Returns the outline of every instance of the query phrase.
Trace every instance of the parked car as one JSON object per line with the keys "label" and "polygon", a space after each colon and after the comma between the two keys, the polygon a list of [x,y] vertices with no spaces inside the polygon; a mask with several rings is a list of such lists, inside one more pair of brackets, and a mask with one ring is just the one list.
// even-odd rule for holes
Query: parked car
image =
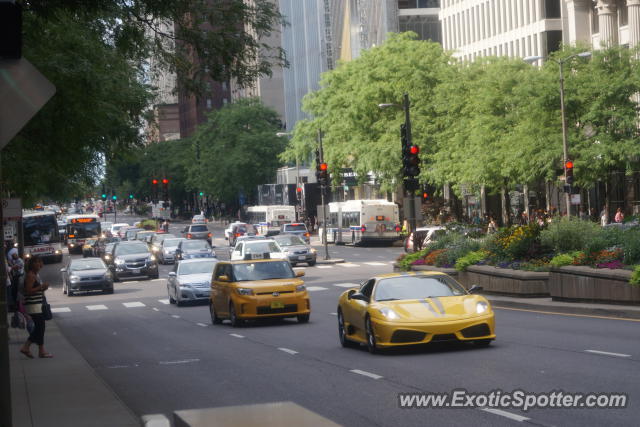
{"label": "parked car", "polygon": [[95,258],[83,259],[78,258],[70,260],[66,267],[61,269],[63,286],[63,293],[69,296],[73,296],[76,292],[91,291],[101,291],[104,293],[113,293],[113,280],[112,275],[107,266],[100,258]]}
{"label": "parked car", "polygon": [[175,260],[184,260],[198,258],[209,258],[216,257],[215,251],[212,248],[208,242],[201,240],[184,240],[179,242],[178,246],[175,251]]}
{"label": "parked car", "polygon": [[306,263],[310,266],[314,266],[316,263],[316,250],[314,249],[301,239],[299,235],[289,234],[281,234],[272,237],[283,250],[292,266],[294,266],[299,263]]}
{"label": "parked car", "polygon": [[148,246],[141,242],[136,241],[128,242],[120,242],[115,244],[109,256],[108,262],[114,277],[114,282],[123,278],[144,276],[155,279],[159,277],[158,266],[155,256],[149,251]]}
{"label": "parked car", "polygon": [[163,240],[160,246],[160,250],[156,253],[159,263],[164,264],[173,263],[175,260],[175,252],[180,242],[186,240],[182,238],[169,238]]}
{"label": "parked car", "polygon": [[211,282],[212,274],[215,266],[219,260],[212,258],[188,259],[175,264],[173,270],[169,274],[167,285],[167,290],[170,303],[174,303],[179,306],[188,301],[206,301],[210,299]]}
{"label": "parked car", "polygon": [[183,229],[183,236],[188,239],[202,239],[211,242],[212,237],[212,233],[208,229],[206,225],[202,224],[193,224],[189,225]]}
{"label": "parked car", "polygon": [[244,223],[236,223],[232,225],[230,234],[229,235],[229,243],[232,247],[236,245],[238,237],[247,236],[254,236],[258,235],[258,231],[253,225]]}
{"label": "parked car", "polygon": [[207,220],[205,216],[203,215],[194,215],[192,219],[192,224],[206,224],[207,222]]}
{"label": "parked car", "polygon": [[305,224],[303,223],[290,223],[286,224],[282,224],[280,232],[282,234],[294,234],[299,236],[303,240],[307,243],[310,243],[310,234]]}
{"label": "parked car", "polygon": [[159,251],[160,251],[162,242],[165,239],[172,238],[176,238],[178,237],[173,234],[167,233],[156,233],[151,239],[149,243],[150,250],[155,254]]}
{"label": "parked car", "polygon": [[276,241],[271,239],[266,239],[264,240],[251,240],[237,243],[231,254],[231,260],[260,259],[264,259],[266,253],[270,259],[288,259],[286,255]]}
{"label": "parked car", "polygon": [[[417,250],[421,250],[423,248],[428,244],[436,240],[441,236],[447,233],[446,227],[441,226],[430,226],[426,227],[417,227],[415,234],[417,236],[416,247]],[[412,232],[405,240],[404,244],[404,248],[405,252],[413,252],[413,245],[414,233]]]}

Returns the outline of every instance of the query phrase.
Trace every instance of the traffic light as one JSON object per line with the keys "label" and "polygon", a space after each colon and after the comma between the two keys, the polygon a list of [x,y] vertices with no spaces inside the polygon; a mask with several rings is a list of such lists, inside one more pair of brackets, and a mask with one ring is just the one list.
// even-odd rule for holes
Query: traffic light
{"label": "traffic light", "polygon": [[105,185],[102,185],[102,190],[101,197],[104,202],[107,198],[106,190],[105,189]]}
{"label": "traffic light", "polygon": [[427,202],[429,199],[429,195],[427,191],[425,190],[423,190],[422,197],[423,202]]}
{"label": "traffic light", "polygon": [[151,184],[152,182],[152,190],[151,195],[153,204],[158,202],[158,185],[159,181],[156,179],[152,179]]}
{"label": "traffic light", "polygon": [[133,194],[129,194],[129,199],[133,199],[134,197],[134,195]]}
{"label": "traffic light", "polygon": [[117,200],[117,196],[114,194],[112,197],[113,201],[116,201]]}
{"label": "traffic light", "polygon": [[420,163],[419,154],[420,150],[418,146],[412,144],[409,138],[405,124],[401,124],[402,167],[403,183],[406,191],[412,192],[419,189],[419,183],[417,177],[420,173]]}
{"label": "traffic light", "polygon": [[163,178],[162,181],[162,186],[163,194],[162,194],[164,202],[169,200],[169,196],[168,187],[169,181],[167,178]]}
{"label": "traffic light", "polygon": [[319,173],[319,177],[318,181],[320,185],[325,186],[329,184],[328,167],[327,163],[320,163],[318,166]]}
{"label": "traffic light", "polygon": [[574,181],[573,172],[574,163],[570,160],[565,161],[565,181],[567,185],[572,185]]}
{"label": "traffic light", "polygon": [[200,191],[199,194],[200,197],[203,197],[204,196],[204,192]]}

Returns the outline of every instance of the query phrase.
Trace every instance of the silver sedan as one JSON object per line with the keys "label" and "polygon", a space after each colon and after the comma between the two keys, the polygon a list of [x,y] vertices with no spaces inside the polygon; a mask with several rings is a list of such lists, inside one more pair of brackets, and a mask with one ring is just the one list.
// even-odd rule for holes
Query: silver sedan
{"label": "silver sedan", "polygon": [[170,303],[174,303],[180,306],[189,301],[208,301],[210,296],[212,274],[215,266],[218,260],[214,258],[198,258],[180,261],[176,263],[173,269],[169,274],[167,285],[167,289]]}

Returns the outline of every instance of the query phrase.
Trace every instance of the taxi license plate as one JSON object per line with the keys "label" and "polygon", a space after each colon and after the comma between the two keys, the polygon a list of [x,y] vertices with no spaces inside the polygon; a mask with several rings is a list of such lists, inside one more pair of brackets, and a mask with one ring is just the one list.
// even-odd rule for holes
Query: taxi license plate
{"label": "taxi license plate", "polygon": [[251,258],[254,259],[260,259],[264,256],[261,254],[257,253],[253,253],[252,255],[251,253]]}
{"label": "taxi license plate", "polygon": [[141,270],[139,269],[133,269],[132,272],[134,274],[139,274]]}
{"label": "taxi license plate", "polygon": [[298,256],[298,259],[300,260],[304,260],[307,258],[304,256]]}
{"label": "taxi license plate", "polygon": [[277,309],[284,308],[284,304],[283,302],[275,301],[270,303],[272,304],[270,305],[271,309]]}

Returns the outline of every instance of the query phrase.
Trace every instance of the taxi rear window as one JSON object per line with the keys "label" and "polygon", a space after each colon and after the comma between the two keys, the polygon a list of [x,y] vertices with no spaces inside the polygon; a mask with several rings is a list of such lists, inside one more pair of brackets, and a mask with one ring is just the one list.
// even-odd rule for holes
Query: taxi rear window
{"label": "taxi rear window", "polygon": [[246,281],[293,278],[296,277],[288,261],[275,261],[273,262],[262,262],[250,263],[234,264],[233,267],[234,274],[236,281]]}

